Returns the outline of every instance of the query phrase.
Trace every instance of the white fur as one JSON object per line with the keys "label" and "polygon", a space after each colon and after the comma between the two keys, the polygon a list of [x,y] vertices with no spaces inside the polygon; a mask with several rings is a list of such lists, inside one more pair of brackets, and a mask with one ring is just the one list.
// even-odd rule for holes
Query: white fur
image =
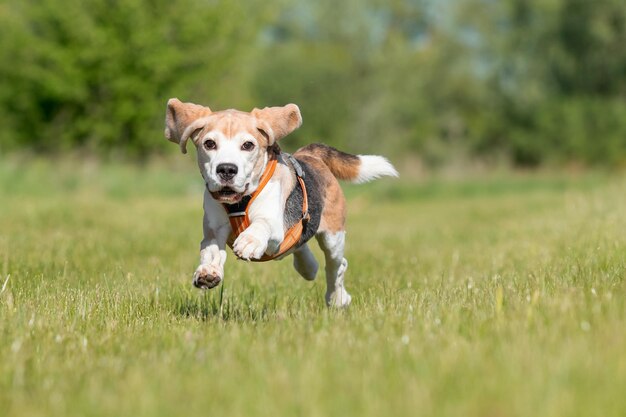
{"label": "white fur", "polygon": [[348,261],[344,258],[345,236],[345,231],[334,233],[323,232],[317,235],[318,242],[325,256],[325,268],[327,285],[327,289],[325,297],[326,304],[331,307],[339,307],[337,308],[347,307],[351,301],[351,297],[344,287],[344,276],[348,266]]}
{"label": "white fur", "polygon": [[284,227],[281,213],[284,213],[284,202],[282,198],[282,189],[280,181],[277,179],[270,180],[262,191],[252,203],[248,209],[248,213],[250,221],[250,225],[235,241],[233,245],[233,251],[239,257],[246,260],[253,258],[258,259],[265,253],[270,255],[277,252],[280,244],[284,238]]}
{"label": "white fur", "polygon": [[[198,147],[198,165],[207,185],[212,192],[219,191],[225,184],[240,193],[246,191],[249,193],[253,192],[258,186],[259,178],[253,178],[252,176],[255,164],[259,158],[265,158],[267,162],[267,154],[260,155],[261,150],[254,136],[246,132],[238,132],[228,139],[225,134],[219,130],[213,130],[208,132],[199,140]],[[237,165],[238,171],[232,180],[226,183],[221,180],[217,174],[216,167],[223,163],[231,163]],[[241,145],[247,141],[253,142],[256,147],[251,151],[241,151]],[[217,143],[217,149],[213,150],[207,150],[204,146],[204,142],[210,139]]]}
{"label": "white fur", "polygon": [[224,275],[224,266],[226,259],[226,242],[231,230],[230,224],[226,213],[218,202],[213,199],[205,188],[203,204],[204,213],[203,220],[203,239],[201,243],[200,258],[200,263],[193,276],[194,285],[197,284],[199,278],[209,276],[216,279],[222,280]]}
{"label": "white fur", "polygon": [[361,163],[357,177],[352,182],[358,184],[368,182],[383,176],[387,176],[398,177],[399,175],[397,171],[387,159],[381,156],[373,155],[358,155]]}

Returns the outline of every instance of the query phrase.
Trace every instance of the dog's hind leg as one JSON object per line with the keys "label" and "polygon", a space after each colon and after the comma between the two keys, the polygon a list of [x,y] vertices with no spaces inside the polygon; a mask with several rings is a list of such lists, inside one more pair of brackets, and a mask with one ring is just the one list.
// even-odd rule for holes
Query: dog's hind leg
{"label": "dog's hind leg", "polygon": [[316,236],[319,244],[325,255],[325,267],[327,286],[325,298],[327,305],[333,307],[345,307],[349,305],[351,301],[351,297],[344,287],[344,276],[348,266],[348,262],[344,257],[345,235],[345,231],[331,232],[326,231],[320,233]]}
{"label": "dog's hind leg", "polygon": [[313,254],[307,244],[305,243],[293,253],[293,265],[297,272],[305,279],[310,281],[315,279],[318,269],[318,264]]}

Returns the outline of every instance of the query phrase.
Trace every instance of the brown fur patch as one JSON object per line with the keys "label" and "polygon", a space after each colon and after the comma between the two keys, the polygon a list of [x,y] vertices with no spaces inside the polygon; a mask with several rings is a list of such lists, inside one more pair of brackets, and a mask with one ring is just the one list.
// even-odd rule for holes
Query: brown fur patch
{"label": "brown fur patch", "polygon": [[357,178],[361,162],[358,156],[346,153],[329,146],[321,144],[311,144],[299,149],[296,153],[299,155],[310,155],[323,161],[327,166],[336,178],[344,180],[352,180]]}
{"label": "brown fur patch", "polygon": [[344,194],[338,182],[336,180],[330,184],[326,191],[324,205],[324,209],[322,213],[322,217],[319,230],[320,232],[327,231],[334,233],[345,229],[346,215],[346,207]]}
{"label": "brown fur patch", "polygon": [[[252,117],[250,113],[230,109],[216,112],[207,117],[205,126],[203,131],[218,130],[224,134],[226,138],[230,138],[239,132],[246,132],[255,137],[260,147],[264,148],[268,148],[270,144],[267,137],[262,134],[258,129],[258,123],[255,117]],[[202,135],[197,136],[202,138]]]}
{"label": "brown fur patch", "polygon": [[272,144],[284,137],[302,125],[302,118],[298,106],[294,104],[289,104],[283,107],[267,107],[263,109],[253,109],[251,113],[259,122],[259,128],[267,137]]}
{"label": "brown fur patch", "polygon": [[184,103],[175,98],[173,98],[167,101],[165,137],[169,140],[175,143],[180,143],[181,139],[186,128],[196,120],[209,115],[213,112],[209,108],[191,103]]}

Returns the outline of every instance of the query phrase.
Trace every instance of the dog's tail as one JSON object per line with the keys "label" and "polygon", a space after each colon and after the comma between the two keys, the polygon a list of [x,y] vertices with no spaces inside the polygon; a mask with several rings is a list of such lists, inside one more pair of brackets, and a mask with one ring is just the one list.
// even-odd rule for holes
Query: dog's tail
{"label": "dog's tail", "polygon": [[336,178],[350,181],[354,183],[365,183],[383,176],[399,177],[398,173],[391,163],[385,157],[374,155],[355,155],[346,153],[329,146],[322,144],[311,144],[302,148],[295,153],[298,155],[309,155],[320,159],[325,163]]}

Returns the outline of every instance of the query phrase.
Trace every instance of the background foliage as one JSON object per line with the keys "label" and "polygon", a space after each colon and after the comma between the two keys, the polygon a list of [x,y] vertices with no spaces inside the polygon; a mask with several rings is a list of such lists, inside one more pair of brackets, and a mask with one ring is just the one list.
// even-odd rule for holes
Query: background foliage
{"label": "background foliage", "polygon": [[240,2],[193,0],[89,0],[4,0],[0,7],[0,124],[0,151],[28,149],[53,153],[73,148],[112,155],[135,156],[177,151],[162,139],[164,104],[171,95],[217,108],[265,106],[295,102],[302,108],[305,124],[286,145],[289,149],[310,141],[322,141],[357,152],[382,151],[392,156],[413,155],[431,167],[452,162],[457,158],[512,162],[517,165],[570,164],[624,166],[626,157],[626,3],[619,0],[468,0],[446,1],[406,0],[290,1]]}

